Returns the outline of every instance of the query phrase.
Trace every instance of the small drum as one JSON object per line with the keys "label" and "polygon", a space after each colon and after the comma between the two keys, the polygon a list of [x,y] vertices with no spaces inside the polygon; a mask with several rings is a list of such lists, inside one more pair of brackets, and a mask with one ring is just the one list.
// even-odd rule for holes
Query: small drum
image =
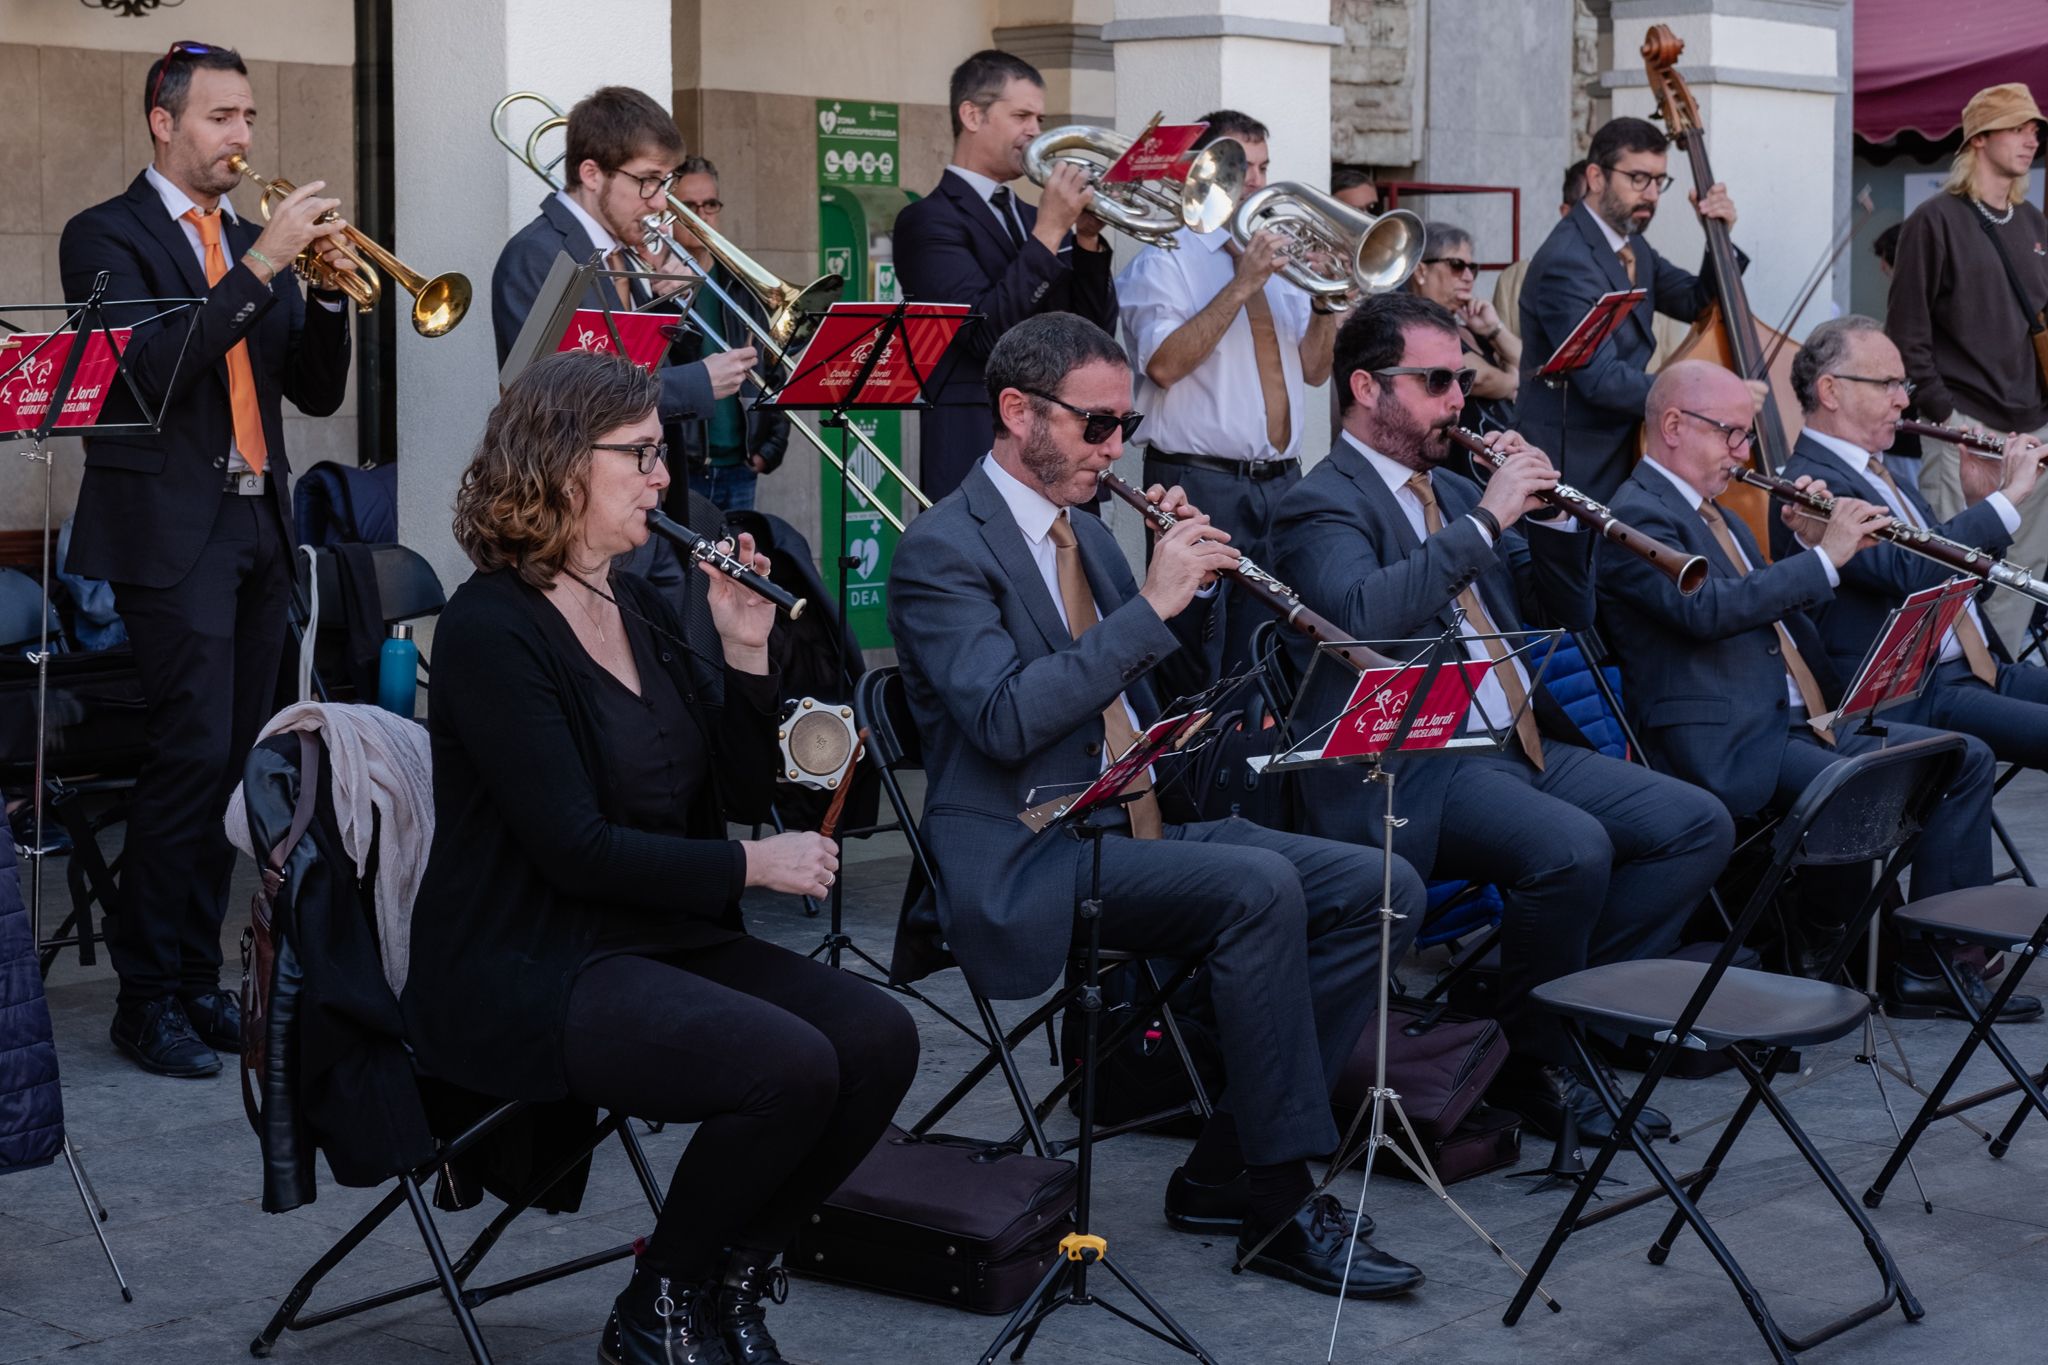
{"label": "small drum", "polygon": [[807,697],[789,702],[776,734],[783,761],[778,781],[819,790],[836,790],[845,778],[854,761],[858,745],[858,730],[851,707]]}

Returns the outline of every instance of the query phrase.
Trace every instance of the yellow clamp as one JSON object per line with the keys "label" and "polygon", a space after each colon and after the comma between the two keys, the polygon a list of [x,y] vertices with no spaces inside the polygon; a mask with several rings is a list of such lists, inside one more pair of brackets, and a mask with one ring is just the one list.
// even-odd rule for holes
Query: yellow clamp
{"label": "yellow clamp", "polygon": [[1060,1240],[1059,1249],[1070,1260],[1086,1262],[1099,1261],[1107,1255],[1107,1240],[1099,1235],[1071,1233]]}

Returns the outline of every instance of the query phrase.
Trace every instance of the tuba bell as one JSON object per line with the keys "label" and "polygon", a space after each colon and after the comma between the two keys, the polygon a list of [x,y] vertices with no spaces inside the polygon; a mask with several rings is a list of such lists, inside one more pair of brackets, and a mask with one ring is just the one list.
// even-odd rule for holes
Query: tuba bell
{"label": "tuba bell", "polygon": [[[1287,261],[1280,271],[1290,282],[1315,295],[1336,299],[1356,293],[1378,294],[1402,287],[1412,276],[1421,258],[1424,234],[1422,221],[1413,213],[1398,209],[1377,215],[1355,209],[1310,186],[1296,182],[1274,182],[1245,197],[1231,218],[1230,234],[1241,250],[1259,230],[1273,229],[1287,237]],[[1337,271],[1317,266],[1312,256],[1321,251],[1336,259]]]}
{"label": "tuba bell", "polygon": [[[1087,125],[1065,125],[1048,130],[1028,144],[1024,156],[1025,175],[1042,187],[1059,163],[1075,164],[1087,172],[1096,194],[1089,210],[1107,224],[1142,242],[1167,248],[1175,246],[1175,235],[1183,226],[1201,235],[1226,225],[1242,193],[1247,169],[1241,144],[1221,137],[1188,160],[1176,179],[1112,184],[1100,184],[1103,173],[1132,146],[1135,139],[1105,128]],[[1156,114],[1145,132],[1161,120]]]}

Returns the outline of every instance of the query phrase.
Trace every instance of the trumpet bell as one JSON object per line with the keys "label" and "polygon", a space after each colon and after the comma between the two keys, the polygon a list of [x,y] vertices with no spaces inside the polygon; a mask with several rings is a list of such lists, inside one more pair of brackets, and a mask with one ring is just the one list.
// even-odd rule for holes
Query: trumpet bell
{"label": "trumpet bell", "polygon": [[1197,234],[1205,234],[1227,226],[1243,193],[1248,169],[1243,146],[1234,139],[1224,137],[1215,141],[1197,155],[1181,185],[1182,223]]}
{"label": "trumpet bell", "polygon": [[1169,248],[1182,226],[1202,234],[1225,226],[1243,191],[1246,166],[1242,145],[1222,137],[1194,157],[1180,179],[1103,184],[1100,177],[1131,147],[1133,139],[1109,129],[1088,125],[1066,125],[1047,130],[1027,146],[1024,157],[1024,174],[1042,187],[1059,163],[1073,164],[1085,171],[1096,193],[1090,210],[1103,222],[1140,241]]}
{"label": "trumpet bell", "polygon": [[[1280,272],[1300,288],[1323,297],[1384,293],[1404,286],[1421,260],[1423,222],[1411,212],[1397,209],[1376,215],[1352,208],[1324,192],[1296,182],[1274,182],[1247,196],[1238,206],[1229,226],[1233,239],[1242,249],[1261,230],[1281,231],[1289,240],[1290,258]],[[1335,273],[1317,267],[1310,257],[1317,252],[1325,252],[1342,264]]]}
{"label": "trumpet bell", "polygon": [[472,301],[473,289],[467,277],[459,273],[450,272],[433,278],[417,291],[411,312],[412,322],[416,330],[424,337],[438,337],[451,330],[462,321]]}

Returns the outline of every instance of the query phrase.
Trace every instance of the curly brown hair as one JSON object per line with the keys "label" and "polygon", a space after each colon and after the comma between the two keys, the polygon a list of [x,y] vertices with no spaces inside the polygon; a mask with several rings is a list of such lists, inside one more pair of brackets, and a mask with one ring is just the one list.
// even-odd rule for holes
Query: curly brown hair
{"label": "curly brown hair", "polygon": [[658,406],[659,383],[652,375],[617,355],[569,351],[550,355],[529,366],[513,381],[491,413],[477,451],[463,473],[455,501],[453,535],[480,572],[511,568],[530,585],[545,589],[565,566],[581,522],[580,494],[587,485],[593,443],[606,433],[642,420]]}

